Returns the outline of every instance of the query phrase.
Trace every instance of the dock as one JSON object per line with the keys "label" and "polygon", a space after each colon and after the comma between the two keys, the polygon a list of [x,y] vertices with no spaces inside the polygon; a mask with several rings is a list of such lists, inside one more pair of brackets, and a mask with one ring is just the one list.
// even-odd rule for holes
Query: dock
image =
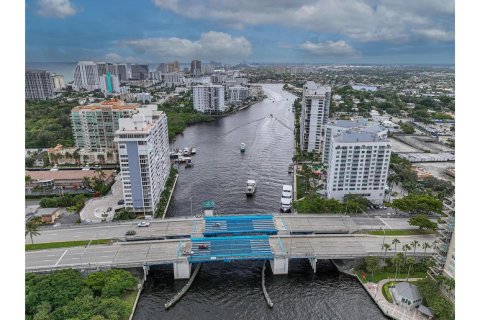
{"label": "dock", "polygon": [[192,275],[186,285],[171,299],[165,304],[165,309],[167,309],[171,307],[177,302],[181,299],[181,298],[188,290],[193,282],[201,267],[202,263],[199,263],[196,267]]}

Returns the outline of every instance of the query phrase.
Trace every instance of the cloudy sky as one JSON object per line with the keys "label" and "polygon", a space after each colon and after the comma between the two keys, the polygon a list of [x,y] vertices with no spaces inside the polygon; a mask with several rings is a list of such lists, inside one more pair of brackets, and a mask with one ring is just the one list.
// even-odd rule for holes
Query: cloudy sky
{"label": "cloudy sky", "polygon": [[165,62],[175,59],[184,62],[195,59],[229,62],[294,62],[317,63],[454,63],[454,0],[135,0],[27,0],[26,13],[26,58],[28,62],[71,62],[79,60],[104,60],[116,62]]}

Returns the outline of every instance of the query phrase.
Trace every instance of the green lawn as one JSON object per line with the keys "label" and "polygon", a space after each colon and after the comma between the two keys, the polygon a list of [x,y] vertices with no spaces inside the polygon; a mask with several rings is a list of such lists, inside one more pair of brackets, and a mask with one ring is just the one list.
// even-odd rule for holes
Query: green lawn
{"label": "green lawn", "polygon": [[369,231],[365,232],[370,235],[378,235],[395,236],[413,235],[424,234],[434,234],[434,231],[430,230],[410,229],[406,229],[404,230],[385,230],[385,234],[382,230]]}
{"label": "green lawn", "polygon": [[124,301],[128,304],[129,310],[133,311],[133,308],[138,291],[139,290],[133,290],[131,291],[130,291],[123,296],[122,299]]}
{"label": "green lawn", "polygon": [[30,244],[26,244],[25,247],[25,251],[41,250],[46,249],[62,248],[67,247],[85,246],[89,244],[92,245],[106,244],[110,242],[112,240],[110,239],[101,239],[97,240],[93,240],[90,244],[90,240],[71,241],[65,242],[58,242]]}
{"label": "green lawn", "polygon": [[384,284],[382,288],[382,293],[385,298],[388,302],[393,303],[393,299],[389,290],[388,290],[390,286],[392,286],[398,283],[399,282],[392,281]]}
{"label": "green lawn", "polygon": [[[374,273],[373,278],[372,278],[370,273],[365,272],[367,275],[367,279],[362,278],[362,271],[356,271],[356,273],[358,277],[363,283],[370,282],[378,283],[381,280],[390,278],[393,279],[395,278],[395,272],[380,272]],[[408,279],[413,278],[423,278],[427,276],[427,272],[411,272]],[[401,272],[403,273],[398,273],[397,278],[399,279],[403,279],[407,277],[407,273],[405,272]]]}

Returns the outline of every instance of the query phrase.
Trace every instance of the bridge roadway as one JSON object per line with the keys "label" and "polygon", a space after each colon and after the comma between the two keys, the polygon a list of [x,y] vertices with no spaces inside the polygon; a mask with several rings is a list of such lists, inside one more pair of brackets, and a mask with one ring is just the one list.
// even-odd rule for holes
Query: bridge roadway
{"label": "bridge roadway", "polygon": [[[188,257],[182,254],[184,250],[191,251],[191,239],[180,239],[115,243],[111,245],[102,245],[33,251],[26,251],[25,256],[25,271],[30,272],[38,272],[69,268],[111,268],[143,267],[147,269],[151,265],[174,264],[174,274],[176,279],[189,278],[191,267]],[[410,243],[415,240],[432,244],[435,239],[434,235],[424,235],[388,237],[364,235],[315,235],[297,236],[281,235],[268,237],[273,256],[271,263],[274,274],[288,274],[288,260],[296,258],[308,258],[316,271],[316,259],[355,259],[373,255],[384,256],[381,248],[382,242],[391,243],[393,238],[397,238],[402,242],[397,246],[398,252],[403,244]],[[386,256],[392,256],[395,252],[389,251]],[[418,253],[423,253],[423,249],[417,249]],[[426,254],[430,254],[434,251],[429,249]]]}
{"label": "bridge roadway", "polygon": [[[34,236],[34,243],[40,243],[68,241],[102,239],[125,239],[125,235],[128,230],[136,230],[136,235],[131,239],[146,239],[150,240],[201,236],[204,231],[204,218],[170,218],[152,220],[149,228],[137,228],[138,221],[132,222],[113,223],[90,226],[84,225],[66,227],[46,228],[40,230],[40,235]],[[279,234],[322,233],[351,233],[363,229],[412,229],[407,218],[391,218],[356,216],[322,215],[303,215],[274,215],[274,222]],[[30,243],[28,236],[24,243]]]}

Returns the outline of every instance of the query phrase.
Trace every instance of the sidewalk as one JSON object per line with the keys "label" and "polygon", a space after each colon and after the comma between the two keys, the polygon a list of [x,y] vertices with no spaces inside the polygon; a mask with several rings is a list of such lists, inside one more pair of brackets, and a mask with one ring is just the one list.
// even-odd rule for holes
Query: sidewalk
{"label": "sidewalk", "polygon": [[[403,320],[424,320],[428,318],[419,313],[416,308],[410,310],[406,308],[391,303],[386,300],[382,293],[382,289],[383,285],[387,283],[396,280],[394,279],[387,279],[381,280],[378,284],[369,282],[363,284],[359,278],[359,280],[375,302],[383,312],[386,315],[394,319]],[[410,278],[409,281],[420,280],[420,278]],[[397,279],[397,281],[406,281],[406,279]]]}

